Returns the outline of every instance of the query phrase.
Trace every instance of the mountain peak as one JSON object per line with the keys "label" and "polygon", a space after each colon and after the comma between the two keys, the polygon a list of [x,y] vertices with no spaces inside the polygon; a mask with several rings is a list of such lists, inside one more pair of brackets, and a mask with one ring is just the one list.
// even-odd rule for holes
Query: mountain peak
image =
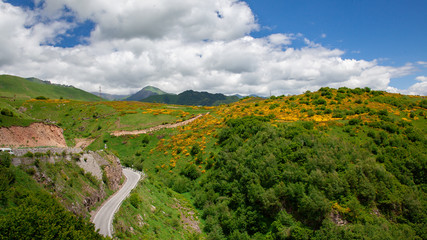
{"label": "mountain peak", "polygon": [[146,86],[136,93],[127,98],[126,100],[131,101],[139,101],[154,95],[160,95],[167,94],[167,93],[156,87],[150,86]]}

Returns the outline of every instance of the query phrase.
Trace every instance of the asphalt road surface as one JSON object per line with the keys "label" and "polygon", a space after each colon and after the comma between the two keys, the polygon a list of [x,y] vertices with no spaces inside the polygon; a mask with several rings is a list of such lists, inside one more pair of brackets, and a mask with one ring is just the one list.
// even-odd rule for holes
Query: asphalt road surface
{"label": "asphalt road surface", "polygon": [[95,229],[99,229],[99,233],[103,235],[112,237],[112,223],[115,212],[118,210],[122,202],[130,193],[133,188],[135,188],[141,176],[140,174],[129,169],[123,169],[123,173],[127,179],[125,183],[119,191],[114,194],[99,210],[93,219],[93,223],[95,224]]}

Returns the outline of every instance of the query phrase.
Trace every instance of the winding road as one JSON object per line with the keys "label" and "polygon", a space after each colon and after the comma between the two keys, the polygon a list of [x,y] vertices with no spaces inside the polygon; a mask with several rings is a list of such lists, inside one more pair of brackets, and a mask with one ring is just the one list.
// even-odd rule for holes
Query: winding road
{"label": "winding road", "polygon": [[136,187],[137,184],[141,177],[140,173],[133,171],[129,169],[123,169],[123,173],[127,179],[125,183],[118,192],[105,202],[98,211],[93,219],[93,223],[95,224],[95,229],[99,229],[99,233],[102,235],[112,237],[112,223],[115,212],[118,210],[122,202],[130,193],[132,189]]}

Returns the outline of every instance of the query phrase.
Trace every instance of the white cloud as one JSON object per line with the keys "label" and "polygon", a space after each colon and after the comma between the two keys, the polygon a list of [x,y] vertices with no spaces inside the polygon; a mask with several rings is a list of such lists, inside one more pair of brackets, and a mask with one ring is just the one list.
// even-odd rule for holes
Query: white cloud
{"label": "white cloud", "polygon": [[393,93],[400,93],[404,94],[413,95],[427,96],[427,77],[425,76],[419,76],[415,78],[418,82],[414,84],[407,89],[399,89],[392,87],[387,87],[387,89],[386,90]]}
{"label": "white cloud", "polygon": [[254,16],[246,3],[241,1],[233,0],[209,0],[205,1],[195,0],[155,0],[157,1],[123,0],[115,1],[93,0],[89,1],[81,0],[72,1],[66,0],[44,0],[44,14],[48,16],[56,16],[63,11],[65,5],[74,11],[77,17],[81,19],[90,19],[97,23],[96,29],[92,34],[93,40],[118,39],[145,38],[154,39],[167,38],[193,40],[229,40],[244,36],[254,30],[258,28]]}
{"label": "white cloud", "polygon": [[[323,86],[338,87],[363,87],[368,86],[375,89],[389,89],[390,78],[407,75],[415,69],[411,64],[400,67],[381,66],[375,61],[370,61],[342,58],[344,52],[338,49],[330,49],[305,38],[300,34],[275,34],[261,38],[250,37],[249,33],[259,28],[252,12],[246,3],[235,0],[158,0],[154,1],[124,0],[109,1],[97,0],[47,0],[42,2],[43,8],[32,11],[22,9],[0,1],[0,72],[24,76],[33,76],[63,84],[71,84],[89,91],[96,91],[102,84],[103,91],[113,93],[127,93],[138,90],[147,85],[154,85],[166,91],[177,93],[188,89],[203,90],[213,92],[269,95],[270,91],[275,95],[300,93],[308,89],[315,90]],[[95,23],[95,28],[88,39],[89,45],[78,45],[71,48],[54,47],[45,44],[57,41],[57,36],[88,19]],[[291,47],[294,40],[304,40],[307,46],[297,48]],[[63,20],[62,15],[75,15],[76,22],[68,23]]]}

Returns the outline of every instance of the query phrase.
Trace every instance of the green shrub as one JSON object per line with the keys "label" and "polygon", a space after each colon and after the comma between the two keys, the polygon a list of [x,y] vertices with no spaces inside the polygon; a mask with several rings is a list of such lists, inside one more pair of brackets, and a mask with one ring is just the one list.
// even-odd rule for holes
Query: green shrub
{"label": "green shrub", "polygon": [[150,141],[149,136],[145,134],[144,134],[141,141],[143,145],[144,146],[148,145]]}
{"label": "green shrub", "polygon": [[139,171],[143,171],[143,163],[144,159],[142,157],[141,160],[136,162],[137,163],[134,163],[133,167]]}
{"label": "green shrub", "polygon": [[196,144],[194,144],[191,149],[190,152],[191,156],[193,156],[197,155],[200,151],[200,147]]}
{"label": "green shrub", "polygon": [[132,192],[134,193],[131,193],[129,198],[131,205],[135,208],[139,208],[139,204],[140,205],[142,201],[138,193],[136,192]]}
{"label": "green shrub", "polygon": [[103,170],[102,175],[102,179],[103,183],[108,185],[108,183],[109,181],[105,170]]}
{"label": "green shrub", "polygon": [[34,154],[31,152],[29,151],[22,156],[32,158],[34,157]]}
{"label": "green shrub", "polygon": [[185,176],[192,180],[194,180],[198,178],[201,174],[198,170],[196,166],[193,164],[187,164],[184,169],[181,170],[181,175]]}
{"label": "green shrub", "polygon": [[325,99],[320,98],[314,101],[313,102],[314,105],[326,105],[327,103]]}
{"label": "green shrub", "polygon": [[359,118],[354,118],[349,120],[349,125],[358,125],[363,121]]}
{"label": "green shrub", "polygon": [[30,167],[30,168],[25,169],[25,172],[30,175],[32,176],[33,175],[37,172],[36,171],[34,168]]}
{"label": "green shrub", "polygon": [[50,99],[44,96],[39,96],[34,99],[41,100],[46,100]]}
{"label": "green shrub", "polygon": [[4,108],[5,109],[1,109],[1,112],[0,110],[1,115],[12,117],[14,116],[14,113],[8,109]]}
{"label": "green shrub", "polygon": [[9,168],[11,164],[12,159],[9,153],[1,152],[0,153],[0,167],[4,167]]}

